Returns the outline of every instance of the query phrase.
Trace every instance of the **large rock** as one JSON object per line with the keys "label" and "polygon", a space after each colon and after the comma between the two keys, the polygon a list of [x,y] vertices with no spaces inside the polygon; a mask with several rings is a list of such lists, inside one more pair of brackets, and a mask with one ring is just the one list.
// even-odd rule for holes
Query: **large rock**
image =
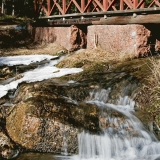
{"label": "large rock", "polygon": [[[88,99],[92,99],[97,91],[101,95],[100,91],[106,92],[107,97],[106,102],[113,103],[119,99],[119,96],[131,95],[137,88],[138,84],[142,77],[148,76],[149,74],[140,60],[141,59],[135,59],[135,60],[126,64],[124,63],[115,67],[115,70],[109,70],[103,74],[94,74],[86,77],[86,80],[80,82],[68,83],[69,82],[56,79],[45,80],[41,82],[37,82],[28,84],[24,83],[19,85],[18,89],[14,95],[13,99],[8,101],[14,104],[6,110],[5,97],[0,101],[2,109],[0,118],[6,118],[6,127],[9,137],[15,142],[27,149],[36,151],[60,153],[61,152],[76,153],[78,149],[77,135],[82,129],[94,133],[100,133],[102,128],[102,130],[113,126],[115,131],[118,127],[117,124],[111,123],[106,123],[105,119],[105,115],[100,115],[101,111],[98,107],[92,104],[79,103]],[[124,118],[119,114],[115,113],[111,113],[112,117],[122,117],[120,122],[119,127]],[[106,89],[101,90],[101,86]],[[107,109],[105,113],[110,113]],[[131,75],[127,73],[132,73]]]}
{"label": "large rock", "polygon": [[[45,108],[40,110],[38,108],[29,101],[28,103],[20,103],[7,119],[7,124],[6,124],[8,132],[11,138],[16,142],[27,149],[31,149],[36,151],[60,153],[65,151],[67,148],[69,153],[75,153],[77,148],[74,146],[77,146],[77,129],[72,127],[71,125],[68,125],[60,122],[62,121],[56,117],[50,117],[51,115],[49,117],[49,112],[45,111]],[[63,122],[63,117],[62,120]]]}
{"label": "large rock", "polygon": [[99,109],[95,105],[83,104],[78,105],[69,98],[65,97],[61,95],[57,95],[57,90],[55,86],[50,84],[46,85],[42,85],[43,81],[39,83],[30,84],[22,85],[19,89],[19,93],[15,99],[15,105],[6,120],[6,127],[9,135],[13,141],[30,150],[45,152],[62,153],[62,152],[73,153],[78,153],[78,139],[77,137],[79,130],[83,129],[95,132],[99,129],[98,116]]}
{"label": "large rock", "polygon": [[101,48],[106,50],[107,51],[115,57],[115,55],[125,56],[132,57],[147,56],[150,51],[150,47],[151,49],[150,43],[151,31],[142,25],[91,25],[93,26],[88,26],[87,41],[87,47],[88,49],[92,49],[96,47],[101,47]]}

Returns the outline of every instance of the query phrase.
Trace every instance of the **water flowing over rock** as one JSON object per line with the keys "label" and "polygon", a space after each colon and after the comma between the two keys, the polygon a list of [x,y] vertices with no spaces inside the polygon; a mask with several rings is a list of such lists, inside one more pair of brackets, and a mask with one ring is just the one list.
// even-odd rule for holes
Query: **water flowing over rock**
{"label": "water flowing over rock", "polygon": [[[81,81],[73,81],[71,78],[69,81],[57,79],[57,78],[45,80],[38,82],[31,82],[29,83],[23,82],[19,84],[17,89],[9,90],[7,94],[0,99],[0,118],[5,120],[3,130],[6,130],[9,138],[13,143],[18,145],[18,149],[26,151],[47,152],[64,155],[79,154],[76,156],[65,156],[58,159],[71,159],[82,160],[86,159],[91,160],[97,159],[98,160],[120,160],[124,159],[129,160],[153,160],[159,157],[160,151],[159,149],[160,145],[155,136],[146,129],[138,119],[134,116],[135,110],[135,102],[133,100],[142,81],[141,77],[148,73],[143,70],[139,73],[139,69],[135,63],[129,70],[127,65],[123,65],[115,69],[110,68],[104,73],[95,73],[91,76]],[[9,81],[17,81],[12,79],[6,81],[2,81],[4,85],[11,82]],[[24,159],[22,155],[18,159]],[[46,64],[41,65],[46,67]],[[52,160],[52,158],[47,159]]]}
{"label": "water flowing over rock", "polygon": [[[99,127],[98,122],[98,108],[93,105],[80,104],[78,105],[76,101],[63,96],[62,93],[58,95],[57,92],[61,92],[70,94],[71,90],[74,90],[73,86],[69,88],[65,86],[60,86],[52,84],[48,82],[49,83],[43,83],[41,82],[33,84],[23,85],[20,87],[14,102],[16,107],[12,110],[7,118],[6,123],[7,130],[11,138],[17,143],[28,149],[44,152],[50,152],[59,153],[63,152],[70,153],[78,153],[78,140],[77,142],[78,129],[85,128],[93,132],[97,131]],[[83,93],[83,88],[80,92]]]}
{"label": "water flowing over rock", "polygon": [[[6,124],[7,130],[9,134],[13,141],[28,149],[36,151],[45,152],[62,153],[69,154],[74,153],[78,153],[78,135],[79,131],[84,130],[94,133],[102,132],[101,129],[114,124],[111,123],[107,124],[103,124],[103,120],[104,116],[100,114],[102,110],[94,104],[82,103],[85,99],[91,99],[97,97],[101,97],[105,101],[111,100],[111,97],[116,101],[116,97],[110,96],[114,93],[117,88],[113,89],[113,93],[111,89],[106,90],[104,89],[96,89],[97,87],[90,84],[84,83],[69,83],[65,81],[51,80],[46,80],[42,82],[37,82],[29,84],[21,84],[12,100],[12,102],[14,105],[8,116],[6,120]],[[130,89],[134,90],[136,86],[134,87],[128,87],[128,91],[122,91],[123,95],[127,94]],[[121,114],[113,111],[112,112],[113,115],[121,117]],[[111,111],[105,110],[106,113]],[[99,125],[101,121],[102,125]],[[119,79],[119,76],[116,77]]]}
{"label": "water flowing over rock", "polygon": [[[84,131],[79,134],[79,153],[80,159],[95,159],[112,160],[110,159],[120,160],[124,159],[133,160],[137,159],[144,160],[153,160],[158,157],[159,157],[160,153],[160,144],[154,135],[145,129],[141,122],[131,113],[134,112],[134,102],[130,98],[126,97],[123,99],[121,99],[117,105],[108,103],[100,98],[102,96],[97,97],[97,95],[94,100],[88,101],[88,103],[97,104],[98,107],[100,107],[102,111],[99,120],[100,125],[103,132],[98,135],[96,134],[94,135]],[[112,114],[109,110],[113,110],[116,114]],[[121,115],[120,117],[116,112],[120,113]]]}

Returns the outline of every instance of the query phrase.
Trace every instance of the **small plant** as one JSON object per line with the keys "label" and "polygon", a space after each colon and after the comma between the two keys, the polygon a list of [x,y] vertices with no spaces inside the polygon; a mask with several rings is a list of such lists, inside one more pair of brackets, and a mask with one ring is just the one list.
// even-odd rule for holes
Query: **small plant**
{"label": "small plant", "polygon": [[12,20],[16,18],[16,16],[9,15],[5,15],[4,14],[0,15],[0,20]]}
{"label": "small plant", "polygon": [[143,109],[147,111],[150,115],[151,118],[159,125],[160,125],[160,59],[156,59],[153,57],[150,58],[151,66],[149,66],[150,70],[151,68],[152,76],[149,76],[148,80],[148,84],[145,88],[143,92],[144,94],[148,94],[147,96],[149,95],[148,99],[146,104],[143,105]]}
{"label": "small plant", "polygon": [[145,0],[147,4],[149,4],[154,0]]}
{"label": "small plant", "polygon": [[33,21],[29,18],[27,17],[20,17],[9,15],[1,14],[0,17],[0,21],[2,22],[6,22],[10,23],[8,22],[13,23],[25,23]]}

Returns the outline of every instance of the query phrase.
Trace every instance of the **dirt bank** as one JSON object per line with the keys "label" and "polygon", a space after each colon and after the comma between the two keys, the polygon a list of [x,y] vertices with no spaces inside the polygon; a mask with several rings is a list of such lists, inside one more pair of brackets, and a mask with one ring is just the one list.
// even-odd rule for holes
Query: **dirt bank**
{"label": "dirt bank", "polygon": [[21,55],[40,54],[47,54],[52,55],[57,54],[59,51],[64,50],[65,52],[65,49],[59,45],[58,44],[36,43],[34,42],[33,38],[30,33],[29,30],[27,30],[25,25],[0,25],[0,56],[8,56]]}

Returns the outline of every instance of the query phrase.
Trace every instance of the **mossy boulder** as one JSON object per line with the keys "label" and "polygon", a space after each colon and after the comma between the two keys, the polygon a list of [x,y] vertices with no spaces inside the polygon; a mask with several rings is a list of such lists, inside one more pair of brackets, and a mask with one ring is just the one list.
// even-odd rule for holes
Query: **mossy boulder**
{"label": "mossy boulder", "polygon": [[[42,86],[42,82],[31,84],[23,84],[19,89],[17,95],[14,100],[14,106],[9,115],[6,119],[6,128],[9,135],[13,141],[19,144],[26,149],[31,150],[45,152],[62,153],[60,152],[77,153],[78,151],[78,140],[77,135],[82,128],[91,132],[97,132],[100,130],[98,120],[99,109],[97,106],[83,103],[79,104],[71,100],[69,97],[63,96],[64,93],[68,93],[68,95],[73,95],[73,90],[75,94],[77,90],[73,88],[75,87],[65,89],[65,86],[56,86],[50,83]],[[57,92],[61,92],[61,94],[57,94]],[[79,92],[84,90],[82,88]],[[63,92],[61,91],[63,87]]]}

